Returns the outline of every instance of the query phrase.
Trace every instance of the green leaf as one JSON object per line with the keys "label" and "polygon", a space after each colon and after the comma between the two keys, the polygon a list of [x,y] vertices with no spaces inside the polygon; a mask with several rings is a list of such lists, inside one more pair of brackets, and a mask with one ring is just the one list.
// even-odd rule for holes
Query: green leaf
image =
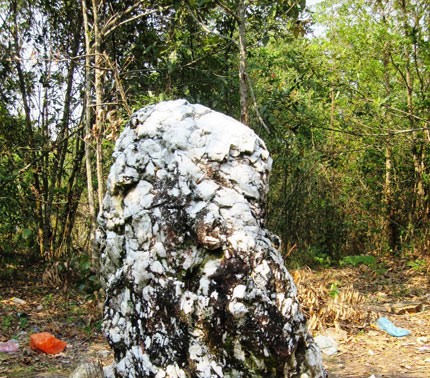
{"label": "green leaf", "polygon": [[345,256],[345,257],[341,259],[340,264],[341,266],[345,266],[350,265],[355,267],[356,266],[361,265],[374,266],[376,263],[376,258],[373,256],[361,255],[358,255],[354,256]]}
{"label": "green leaf", "polygon": [[263,46],[266,46],[268,43],[270,39],[270,36],[266,34],[262,39],[262,42]]}
{"label": "green leaf", "polygon": [[33,231],[31,229],[27,228],[24,228],[22,232],[22,236],[24,240],[29,240],[33,235]]}

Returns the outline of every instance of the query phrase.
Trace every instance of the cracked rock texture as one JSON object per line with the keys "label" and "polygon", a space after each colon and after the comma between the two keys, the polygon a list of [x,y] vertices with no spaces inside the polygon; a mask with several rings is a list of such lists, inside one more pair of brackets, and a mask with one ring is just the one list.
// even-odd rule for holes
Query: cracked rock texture
{"label": "cracked rock texture", "polygon": [[101,255],[101,273],[107,295],[104,313],[104,329],[115,356],[115,363],[105,372],[110,377],[197,377],[201,378],[220,377],[324,377],[320,352],[306,329],[305,320],[298,303],[296,289],[277,248],[278,239],[264,228],[264,211],[271,160],[263,142],[252,130],[231,118],[200,105],[193,105],[184,100],[177,100],[146,107],[135,113],[117,141],[96,239]]}

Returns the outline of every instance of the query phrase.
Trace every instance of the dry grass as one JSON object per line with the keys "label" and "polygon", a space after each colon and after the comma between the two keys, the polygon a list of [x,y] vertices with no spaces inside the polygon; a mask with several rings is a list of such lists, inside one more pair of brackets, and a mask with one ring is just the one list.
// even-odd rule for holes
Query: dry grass
{"label": "dry grass", "polygon": [[346,329],[368,322],[372,316],[372,312],[367,310],[364,305],[366,300],[364,295],[354,288],[353,283],[344,283],[338,279],[333,279],[333,274],[319,274],[308,269],[297,270],[292,273],[298,289],[300,302],[304,312],[308,319],[308,326],[311,331],[320,331],[332,327],[339,327]]}

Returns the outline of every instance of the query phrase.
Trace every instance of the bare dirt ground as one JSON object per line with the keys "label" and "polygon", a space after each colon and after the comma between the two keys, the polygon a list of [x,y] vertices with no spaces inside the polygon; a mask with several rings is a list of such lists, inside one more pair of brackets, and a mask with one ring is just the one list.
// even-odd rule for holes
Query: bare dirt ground
{"label": "bare dirt ground", "polygon": [[[310,287],[317,291],[319,304],[315,310],[323,321],[313,329],[314,336],[327,333],[327,328],[332,328],[334,335],[340,335],[338,342],[338,353],[331,356],[323,355],[323,360],[331,378],[378,378],[382,377],[399,378],[430,378],[430,291],[428,265],[422,263],[420,268],[409,261],[384,262],[376,267],[361,266],[352,268],[328,269],[313,271],[305,270],[298,285],[305,309],[309,310],[309,303],[314,296],[309,297]],[[387,317],[395,326],[411,330],[411,335],[398,338],[390,335],[376,327],[375,322],[380,317]],[[342,297],[342,289],[349,294]],[[324,299],[320,293],[327,293]],[[342,299],[333,306],[337,299]]]}
{"label": "bare dirt ground", "polygon": [[391,336],[371,326],[367,327],[357,334],[351,335],[339,345],[339,352],[332,356],[324,356],[324,361],[331,377],[347,378],[352,377],[360,377],[421,378],[430,377],[430,312],[428,310],[414,314],[394,315],[381,313],[381,315],[388,316],[393,323],[411,331],[411,335],[401,338]]}
{"label": "bare dirt ground", "polygon": [[[317,271],[304,269],[292,272],[298,286],[304,310],[309,317],[314,336],[331,330],[338,339],[338,352],[331,356],[324,355],[324,362],[330,377],[347,378],[351,377],[430,378],[430,295],[427,265],[421,264],[415,265],[397,261],[396,264],[385,262],[377,267],[363,266],[321,269]],[[18,267],[14,270],[10,267],[6,275],[0,266],[0,343],[15,337],[21,346],[16,353],[0,353],[0,378],[65,378],[82,362],[92,361],[107,365],[112,361],[112,354],[100,331],[101,310],[100,299],[69,288],[66,293],[61,289],[43,286],[40,282],[40,274],[25,267]],[[33,333],[48,331],[68,343],[66,350],[58,355],[49,355],[31,350],[29,346],[29,335]],[[382,315],[389,318],[395,325],[412,331],[409,336],[398,338],[389,335],[375,327],[375,320]]]}

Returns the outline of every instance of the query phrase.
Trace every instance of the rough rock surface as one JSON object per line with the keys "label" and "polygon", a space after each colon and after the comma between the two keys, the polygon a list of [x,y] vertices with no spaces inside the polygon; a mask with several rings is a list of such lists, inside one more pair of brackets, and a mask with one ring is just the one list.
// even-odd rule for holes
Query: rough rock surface
{"label": "rough rock surface", "polygon": [[264,228],[264,210],[271,160],[262,140],[250,129],[231,118],[202,106],[190,104],[183,99],[147,107],[136,112],[117,141],[103,208],[100,214],[97,241],[101,254],[101,270],[107,294],[105,305],[104,328],[115,356],[115,362],[109,371],[116,377],[232,377],[324,377],[319,349],[307,331],[304,317],[300,310],[295,287],[276,246],[279,240]]}
{"label": "rough rock surface", "polygon": [[103,369],[101,364],[94,362],[85,362],[76,367],[76,369],[70,374],[68,378],[104,378],[104,374]]}

